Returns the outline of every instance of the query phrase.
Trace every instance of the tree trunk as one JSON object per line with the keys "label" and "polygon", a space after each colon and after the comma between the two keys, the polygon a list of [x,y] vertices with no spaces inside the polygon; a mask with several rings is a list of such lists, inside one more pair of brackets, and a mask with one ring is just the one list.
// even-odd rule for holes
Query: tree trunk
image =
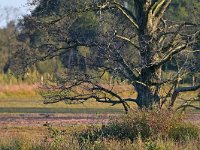
{"label": "tree trunk", "polygon": [[159,93],[160,87],[152,86],[153,87],[149,86],[148,86],[138,83],[137,82],[134,86],[138,94],[136,102],[137,102],[137,105],[141,108],[152,108],[154,104],[155,105],[159,106],[160,102],[160,98]]}
{"label": "tree trunk", "polygon": [[140,47],[141,61],[142,67],[140,76],[139,83],[136,83],[134,86],[138,94],[137,101],[139,107],[142,108],[152,108],[152,107],[154,104],[159,105],[160,103],[160,97],[159,95],[160,87],[158,83],[161,81],[161,67],[163,66],[156,67],[152,67],[151,65],[158,61],[160,58],[161,57],[157,51],[156,44],[156,43],[150,33],[147,32],[149,31],[142,31],[139,38]]}

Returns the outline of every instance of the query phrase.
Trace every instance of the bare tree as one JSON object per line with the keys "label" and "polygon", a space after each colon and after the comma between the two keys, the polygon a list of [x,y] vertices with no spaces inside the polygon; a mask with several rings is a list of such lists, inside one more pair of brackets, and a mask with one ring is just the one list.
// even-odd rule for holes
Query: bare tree
{"label": "bare tree", "polygon": [[[94,1],[87,1],[79,7],[76,1],[65,7],[64,13],[38,17],[37,13],[34,13],[30,16],[25,17],[21,28],[25,27],[22,35],[30,35],[31,31],[42,31],[43,33],[41,40],[42,44],[35,46],[31,52],[31,56],[28,63],[31,64],[58,56],[63,55],[67,51],[74,50],[81,47],[88,48],[92,51],[98,52],[98,56],[94,59],[102,60],[98,66],[92,56],[87,56],[87,65],[91,70],[87,72],[75,71],[67,75],[63,74],[58,75],[57,84],[46,85],[45,89],[49,89],[49,93],[43,96],[46,98],[45,103],[55,103],[61,101],[69,103],[83,102],[92,99],[98,102],[109,103],[114,105],[121,103],[127,112],[129,108],[128,102],[134,102],[141,108],[151,108],[154,104],[161,107],[166,101],[170,100],[170,107],[172,107],[180,92],[193,91],[200,89],[200,84],[189,87],[183,87],[179,88],[179,84],[182,76],[187,70],[188,65],[182,65],[178,68],[176,73],[167,78],[161,73],[165,73],[163,66],[170,62],[175,60],[179,54],[187,54],[193,52],[192,47],[197,40],[197,36],[199,33],[199,26],[190,22],[176,22],[165,19],[164,15],[172,0],[135,0],[129,1],[124,5],[123,1],[112,0]],[[82,33],[83,27],[73,29],[74,25],[80,17],[89,15],[92,12],[96,20],[99,24],[95,37],[86,36],[89,31]],[[116,83],[109,85],[104,83],[102,80],[106,72],[113,76],[113,78],[117,78],[132,86],[132,90],[138,92],[136,97],[131,96],[125,97],[115,89]],[[168,92],[164,93],[160,90],[167,85],[171,87]]]}

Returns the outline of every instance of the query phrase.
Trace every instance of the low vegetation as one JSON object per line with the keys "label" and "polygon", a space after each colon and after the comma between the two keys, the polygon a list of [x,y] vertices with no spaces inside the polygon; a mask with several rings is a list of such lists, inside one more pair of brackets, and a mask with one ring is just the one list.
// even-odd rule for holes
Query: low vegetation
{"label": "low vegetation", "polygon": [[196,125],[184,122],[183,116],[175,114],[169,111],[145,111],[136,111],[132,112],[127,115],[123,115],[116,119],[112,120],[109,124],[105,125],[76,125],[64,127],[54,127],[50,124],[46,123],[43,128],[44,128],[43,133],[35,138],[30,136],[32,135],[13,138],[3,139],[5,140],[0,142],[0,148],[3,150],[13,149],[28,150],[47,150],[45,149],[54,150],[77,150],[81,149],[86,150],[167,150],[171,149],[180,150],[184,149],[191,150],[198,150],[200,143],[200,134],[199,129]]}
{"label": "low vegetation", "polygon": [[194,125],[183,122],[183,120],[181,116],[175,115],[170,111],[161,111],[144,110],[140,111],[135,111],[113,121],[108,125],[93,129],[88,130],[78,135],[78,137],[82,137],[79,139],[88,139],[93,142],[99,139],[107,139],[126,140],[135,141],[139,136],[142,140],[151,139],[161,138],[163,139],[167,138],[171,138],[178,141],[196,139],[198,138],[198,135],[199,129],[194,126]]}

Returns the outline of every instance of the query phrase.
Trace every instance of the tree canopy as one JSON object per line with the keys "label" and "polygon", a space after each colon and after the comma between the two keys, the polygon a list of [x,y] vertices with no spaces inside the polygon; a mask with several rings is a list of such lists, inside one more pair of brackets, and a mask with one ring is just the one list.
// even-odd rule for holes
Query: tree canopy
{"label": "tree canopy", "polygon": [[[195,56],[200,55],[198,50],[199,32],[198,18],[199,8],[199,2],[194,0],[190,3],[189,1],[165,0],[129,0],[125,2],[119,0],[85,1],[79,0],[75,1],[53,0],[40,0],[31,15],[24,18],[19,25],[21,33],[19,37],[23,42],[27,42],[30,48],[26,49],[27,65],[33,64],[37,62],[56,57],[60,59],[66,68],[64,72],[56,75],[55,84],[46,85],[45,88],[49,90],[49,93],[43,96],[46,98],[45,103],[53,103],[61,101],[68,103],[73,103],[82,102],[91,99],[101,102],[115,104],[121,103],[127,112],[129,108],[128,102],[134,102],[141,108],[145,107],[152,108],[154,104],[160,107],[167,101],[171,101],[169,107],[172,107],[179,93],[194,90],[198,90],[200,86],[198,82],[194,86],[180,87],[179,85],[182,78],[193,70],[193,73],[199,73],[198,64],[198,57],[195,62]],[[119,84],[118,82],[124,82],[137,92],[137,97],[130,95],[125,97],[115,90],[115,86]],[[168,64],[175,64],[176,68],[174,73],[170,75],[168,70],[164,69]],[[114,79],[113,81],[105,82],[105,76]],[[167,85],[170,87],[168,91],[162,92],[162,89]],[[190,14],[190,10],[194,10],[194,16],[190,19]],[[174,7],[179,10],[175,14]],[[182,20],[189,18],[186,22]]]}

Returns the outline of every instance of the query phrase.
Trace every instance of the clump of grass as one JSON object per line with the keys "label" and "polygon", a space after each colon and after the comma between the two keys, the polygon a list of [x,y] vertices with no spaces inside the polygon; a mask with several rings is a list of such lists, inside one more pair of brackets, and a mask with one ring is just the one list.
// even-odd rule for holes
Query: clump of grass
{"label": "clump of grass", "polygon": [[0,146],[0,149],[3,150],[20,150],[21,148],[21,141],[17,140],[11,140],[13,141],[9,141],[9,143],[3,144]]}
{"label": "clump of grass", "polygon": [[0,145],[0,149],[3,150],[37,150],[37,149],[39,150],[41,146],[39,141],[35,141],[33,138],[33,137],[23,135],[23,136],[21,135],[17,135],[19,136],[13,136],[2,139],[1,138]]}
{"label": "clump of grass", "polygon": [[179,124],[174,124],[171,128],[169,132],[169,137],[176,141],[183,141],[183,142],[192,140],[200,138],[199,137],[199,128],[196,126],[192,124],[186,123],[188,124],[184,123],[177,123]]}

